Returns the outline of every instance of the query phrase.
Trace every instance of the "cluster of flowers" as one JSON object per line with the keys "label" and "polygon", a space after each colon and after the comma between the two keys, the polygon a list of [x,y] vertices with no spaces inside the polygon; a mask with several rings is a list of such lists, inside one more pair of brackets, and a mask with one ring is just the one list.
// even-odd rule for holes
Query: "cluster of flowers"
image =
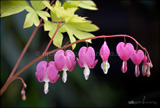
{"label": "cluster of flowers", "polygon": [[[44,89],[44,93],[47,94],[49,90],[48,91],[49,86],[48,82],[54,83],[58,80],[60,75],[59,76],[58,71],[63,71],[62,78],[63,82],[65,83],[67,80],[67,71],[72,71],[74,68],[76,64],[75,58],[75,54],[70,50],[62,51],[64,50],[60,50],[56,52],[54,57],[54,61],[50,61],[48,64],[46,61],[42,61],[37,65],[36,72],[35,74],[39,82],[45,82]],[[142,50],[134,50],[133,44],[129,43],[119,42],[121,43],[118,43],[116,50],[119,56],[123,61],[121,70],[124,74],[127,70],[127,59],[128,61],[131,57],[132,62],[135,64],[135,74],[137,78],[140,74],[139,65],[143,60],[142,73],[143,75],[147,75],[149,78],[150,74],[150,69],[151,63],[149,62],[147,62],[147,56],[145,55],[144,54]],[[91,47],[81,47],[79,51],[77,61],[80,67],[84,67],[84,76],[86,80],[89,78],[90,73],[90,69],[93,69],[97,63],[98,61],[99,60],[95,60],[95,52],[93,48]],[[105,74],[107,74],[108,70],[110,67],[108,60],[110,53],[109,47],[108,47],[106,42],[105,41],[100,50],[100,55],[102,59],[103,63],[102,61],[101,67]]]}

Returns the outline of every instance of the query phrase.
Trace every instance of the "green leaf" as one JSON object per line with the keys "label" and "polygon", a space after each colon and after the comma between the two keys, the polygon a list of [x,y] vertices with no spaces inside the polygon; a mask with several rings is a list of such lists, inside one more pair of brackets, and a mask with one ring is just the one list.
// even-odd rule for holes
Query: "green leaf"
{"label": "green leaf", "polygon": [[[57,24],[55,23],[53,23],[49,21],[44,20],[45,24],[44,25],[44,31],[51,31],[52,29],[56,29],[57,28]],[[59,30],[59,32],[63,32],[62,33],[66,32],[66,30],[64,26],[62,26]]]}
{"label": "green leaf", "polygon": [[38,26],[40,22],[38,16],[35,11],[30,11],[32,12],[29,12],[26,16],[25,22],[24,23],[23,28],[27,28],[32,26],[34,24],[36,26]]}
{"label": "green leaf", "polygon": [[[59,48],[61,47],[62,43],[63,37],[62,33],[61,33],[58,31],[53,40],[53,44]],[[52,29],[49,33],[49,37],[52,38],[53,34],[55,33],[56,29]]]}
{"label": "green leaf", "polygon": [[47,7],[53,12],[55,12],[55,8],[54,10],[53,5],[52,7],[48,1],[42,1],[43,4]]}
{"label": "green leaf", "polygon": [[58,0],[57,0],[55,4],[55,6],[60,7],[61,7],[61,2]]}
{"label": "green leaf", "polygon": [[67,24],[70,25],[75,28],[79,30],[86,31],[87,32],[91,32],[99,30],[99,29],[96,25],[92,24],[91,23],[91,22],[75,23],[70,22],[70,23]]}
{"label": "green leaf", "polygon": [[51,28],[55,28],[56,30],[57,25],[53,23],[52,23],[49,21],[44,20],[45,24],[44,25],[44,31],[49,31],[53,29]]}
{"label": "green leaf", "polygon": [[85,0],[87,1],[82,0],[82,2],[81,0],[78,6],[85,9],[92,10],[97,10],[96,5],[92,0]]}
{"label": "green leaf", "polygon": [[90,20],[86,20],[85,17],[81,17],[77,15],[75,15],[68,18],[65,18],[65,21],[68,22],[77,22],[81,23],[84,22],[88,22]]}
{"label": "green leaf", "polygon": [[48,17],[50,17],[50,14],[48,12],[42,11],[36,11],[36,12],[39,16],[45,20],[48,20],[47,16]]}
{"label": "green leaf", "polygon": [[[57,0],[55,4],[53,13],[59,18],[66,18],[74,15],[68,12],[71,12],[71,10],[69,11],[70,10],[66,11],[62,5],[61,7],[61,4],[59,0]],[[72,11],[73,11],[73,10],[72,9]]]}
{"label": "green leaf", "polygon": [[[31,3],[33,7],[35,10],[43,10],[46,7],[44,4],[41,0],[38,0],[36,1],[36,0],[30,0]],[[46,1],[46,0],[45,1]],[[48,0],[47,1],[48,1]]]}
{"label": "green leaf", "polygon": [[74,14],[78,8],[67,8],[66,11],[71,14],[74,15]]}
{"label": "green leaf", "polygon": [[65,4],[64,2],[62,6],[64,7],[64,9],[71,8],[78,8],[78,5],[80,1],[66,1]]}
{"label": "green leaf", "polygon": [[[75,36],[76,37],[79,39],[89,38],[90,37],[94,37],[94,35],[93,34],[81,31],[75,28],[70,24],[65,24],[64,26],[70,29],[70,30]],[[91,40],[88,40],[86,41],[91,43]],[[68,29],[67,28],[67,30],[68,30]]]}
{"label": "green leaf", "polygon": [[[71,42],[72,43],[76,41],[75,37],[73,36],[73,32],[69,29],[71,28],[67,28],[67,26],[65,26],[68,34],[69,36],[69,38]],[[72,50],[74,50],[76,46],[76,44],[73,44],[72,46]]]}
{"label": "green leaf", "polygon": [[18,13],[22,11],[27,7],[29,7],[29,4],[24,0],[25,1],[21,0],[13,0],[15,1],[11,0],[3,1],[5,0],[1,1],[1,17],[4,17],[12,15]]}

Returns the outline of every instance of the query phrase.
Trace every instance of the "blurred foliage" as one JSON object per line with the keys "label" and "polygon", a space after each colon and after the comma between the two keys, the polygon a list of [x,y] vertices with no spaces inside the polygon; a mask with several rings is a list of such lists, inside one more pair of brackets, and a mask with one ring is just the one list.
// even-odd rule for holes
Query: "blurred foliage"
{"label": "blurred foliage", "polygon": [[[20,75],[25,81],[27,85],[26,94],[27,100],[22,102],[21,95],[22,84],[19,80],[15,80],[8,88],[1,97],[1,107],[98,107],[133,106],[127,103],[132,100],[137,101],[143,101],[145,95],[145,101],[153,101],[158,103],[156,105],[159,105],[160,95],[160,90],[158,85],[159,79],[159,64],[160,66],[159,59],[159,19],[158,17],[157,2],[152,0],[152,4],[148,3],[139,1],[116,1],[118,2],[110,1],[106,1],[103,0],[95,2],[100,10],[95,12],[91,11],[78,10],[77,13],[83,16],[87,16],[96,24],[102,29],[93,35],[99,35],[103,34],[107,35],[112,34],[127,34],[131,35],[139,41],[143,46],[147,48],[149,52],[154,66],[151,70],[151,78],[144,77],[141,75],[137,79],[134,75],[134,67],[133,63],[129,59],[128,64],[128,70],[126,74],[122,74],[121,69],[121,64],[122,62],[116,54],[115,48],[118,42],[124,40],[119,38],[115,39],[106,39],[108,45],[111,51],[111,55],[109,58],[109,62],[111,66],[107,75],[104,75],[100,67],[101,62],[102,62],[98,53],[101,46],[104,40],[102,39],[93,40],[92,44],[88,44],[95,48],[96,53],[96,57],[99,61],[95,68],[91,70],[91,73],[88,81],[85,80],[83,74],[83,68],[80,68],[77,63],[75,68],[72,72],[68,72],[68,79],[66,85],[62,82],[61,78],[54,84],[50,84],[49,92],[46,96],[43,92],[43,83],[38,82],[35,76],[36,67],[37,63],[36,63],[29,68]],[[25,17],[27,10],[18,14],[8,17],[0,19],[1,21],[1,88],[5,82],[25,45],[35,27],[23,29],[23,25]],[[25,55],[20,64],[17,70],[18,70],[24,66],[29,62],[40,55],[43,51],[49,41],[48,32],[44,32],[42,27],[40,28],[37,33]],[[77,56],[79,49],[86,43],[77,44],[77,46],[74,51],[76,56]],[[67,34],[64,34],[64,39],[62,44],[67,43],[69,38]],[[49,55],[49,60],[53,60],[54,54]],[[49,50],[56,48],[52,44]],[[149,107],[149,105],[156,106],[152,104],[145,104]],[[128,39],[126,41],[134,42]],[[44,58],[45,61],[48,58]]]}
{"label": "blurred foliage", "polygon": [[[82,17],[75,13],[79,7],[90,10],[97,10],[96,5],[92,0],[84,1],[83,0],[79,1],[65,1],[62,6],[62,4],[61,1],[57,0],[52,4],[52,7],[50,4],[49,0],[40,0],[34,1],[36,0],[25,1],[27,0],[19,1],[14,1],[10,0],[6,1],[2,0],[1,3],[1,17],[4,17],[12,15],[20,12],[24,10],[26,10],[28,13],[25,18],[24,25],[23,23],[23,28],[28,28],[32,26],[32,25],[39,26],[40,22],[40,19],[38,18],[42,18],[44,21],[44,30],[46,31],[50,31],[48,35],[51,39],[57,28],[59,28],[58,24],[59,22],[63,24],[63,23],[67,23],[59,30],[58,31],[54,38],[53,43],[56,46],[60,48],[62,44],[63,38],[63,34],[61,33],[67,32],[69,36],[71,43],[76,41],[76,38],[81,39],[90,37],[94,37],[94,35],[88,32],[98,31],[96,30],[100,29],[95,25],[90,23],[92,23],[91,21],[86,19],[86,17]],[[46,7],[50,9],[50,14],[44,10]],[[77,46],[76,45],[77,44],[72,45],[72,49],[73,49]],[[51,17],[52,20],[50,21],[47,19]],[[87,40],[87,41],[91,43],[91,40]]]}

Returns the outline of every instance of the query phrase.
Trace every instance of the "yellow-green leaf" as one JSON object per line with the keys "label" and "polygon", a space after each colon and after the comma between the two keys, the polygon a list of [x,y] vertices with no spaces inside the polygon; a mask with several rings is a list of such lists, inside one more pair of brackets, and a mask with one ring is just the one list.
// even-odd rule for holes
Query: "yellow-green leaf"
{"label": "yellow-green leaf", "polygon": [[75,15],[68,18],[65,18],[65,21],[68,22],[80,22],[78,23],[84,22],[88,22],[90,20],[86,20],[85,17],[81,17],[77,15]]}
{"label": "yellow-green leaf", "polygon": [[[59,48],[61,47],[62,43],[63,37],[62,33],[58,32],[57,33],[54,38],[53,40],[53,44]],[[53,30],[49,32],[49,37],[52,38],[53,34],[54,36],[55,30],[56,29],[51,29]]]}
{"label": "yellow-green leaf", "polygon": [[[32,5],[35,10],[41,10],[45,8],[47,6],[45,6],[43,2],[42,4],[42,0],[30,0],[30,1]],[[44,0],[47,1],[48,3],[48,0]]]}
{"label": "yellow-green leaf", "polygon": [[38,26],[40,23],[40,21],[38,16],[35,12],[33,19],[34,22],[33,22],[35,26]]}
{"label": "yellow-green leaf", "polygon": [[63,4],[62,6],[64,7],[64,9],[71,8],[78,8],[78,5],[80,1],[68,1],[64,3]]}
{"label": "yellow-green leaf", "polygon": [[[57,28],[57,24],[55,23],[53,23],[49,21],[44,20],[45,24],[44,25],[44,30],[47,31],[51,31],[53,28],[55,30]],[[63,32],[62,33],[66,32],[66,30],[64,26],[62,26],[59,30],[59,32]]]}
{"label": "yellow-green leaf", "polygon": [[[75,36],[74,38],[73,33],[70,29],[69,27],[68,29],[66,25],[65,27],[67,32],[69,36],[70,42],[72,43],[76,41]],[[72,46],[72,50],[74,50],[76,46],[76,44],[73,44]]]}
{"label": "yellow-green leaf", "polygon": [[81,2],[77,5],[80,7],[86,9],[93,10],[97,10],[96,5],[92,0],[84,0],[80,1]]}
{"label": "yellow-green leaf", "polygon": [[44,20],[45,24],[44,25],[44,31],[49,31],[53,29],[51,28],[55,28],[56,30],[57,25],[53,23],[49,22],[51,21]]}
{"label": "yellow-green leaf", "polygon": [[74,15],[74,14],[78,8],[67,8],[66,11],[71,14]]}
{"label": "yellow-green leaf", "polygon": [[42,11],[36,11],[36,12],[39,16],[45,20],[48,20],[47,16],[48,17],[50,17],[50,14],[48,12]]}
{"label": "yellow-green leaf", "polygon": [[18,13],[22,11],[27,7],[29,7],[29,4],[24,0],[25,1],[21,0],[5,0],[7,1],[3,0],[2,0],[0,5],[1,7],[1,17],[4,17],[12,15]]}
{"label": "yellow-green leaf", "polygon": [[91,32],[99,30],[99,29],[96,25],[92,24],[90,23],[92,22],[88,22],[76,23],[71,22],[67,24],[70,25],[75,28],[79,30],[86,31],[87,32]]}
{"label": "yellow-green leaf", "polygon": [[61,7],[61,2],[58,0],[57,0],[55,4],[55,6],[60,7]]}
{"label": "yellow-green leaf", "polygon": [[[93,34],[81,31],[68,24],[65,24],[65,26],[71,30],[75,36],[76,37],[79,39],[89,38],[90,37],[94,37],[94,35]],[[91,40],[88,40],[86,41],[91,43]]]}
{"label": "yellow-green leaf", "polygon": [[25,21],[23,27],[24,28],[26,28],[30,27],[34,24],[36,26],[38,26],[40,22],[38,16],[34,10],[33,12],[31,12],[26,15]]}
{"label": "yellow-green leaf", "polygon": [[55,9],[55,13],[58,18],[63,17],[61,18],[66,18],[70,16],[71,16],[64,8],[55,6],[54,9]]}
{"label": "yellow-green leaf", "polygon": [[53,12],[55,12],[54,7],[53,9],[53,5],[52,7],[48,1],[42,1],[43,4],[47,7]]}
{"label": "yellow-green leaf", "polygon": [[33,21],[34,13],[28,13],[26,16],[25,21],[23,27],[23,28],[27,28],[32,26],[33,25]]}

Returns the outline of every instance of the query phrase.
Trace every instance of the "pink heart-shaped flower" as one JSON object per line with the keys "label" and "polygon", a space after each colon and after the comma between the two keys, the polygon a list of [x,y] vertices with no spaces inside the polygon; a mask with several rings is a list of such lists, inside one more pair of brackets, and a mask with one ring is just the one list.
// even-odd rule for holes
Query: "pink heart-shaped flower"
{"label": "pink heart-shaped flower", "polygon": [[131,43],[127,43],[125,44],[124,42],[120,42],[120,44],[119,42],[116,48],[117,53],[120,58],[124,61],[127,61],[130,57],[134,50],[134,48],[132,44]]}
{"label": "pink heart-shaped flower", "polygon": [[144,54],[142,50],[137,50],[139,51],[134,50],[131,56],[131,58],[132,62],[136,65],[139,65],[142,61],[144,57]]}

